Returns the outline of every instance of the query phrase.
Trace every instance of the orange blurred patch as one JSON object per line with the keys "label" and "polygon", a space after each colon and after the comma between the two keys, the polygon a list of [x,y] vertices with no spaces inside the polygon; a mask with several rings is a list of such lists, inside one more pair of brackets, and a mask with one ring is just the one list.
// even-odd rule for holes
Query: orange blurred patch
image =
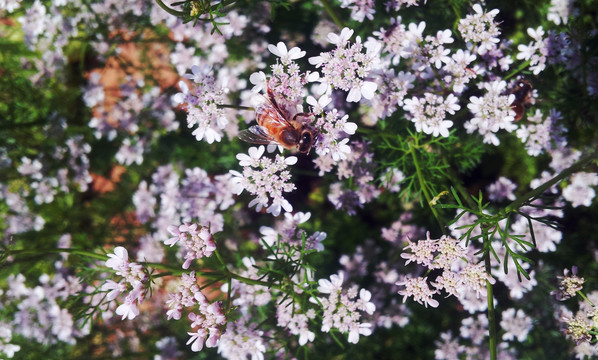
{"label": "orange blurred patch", "polygon": [[122,174],[126,172],[126,168],[120,165],[115,165],[112,169],[110,173],[110,179],[98,174],[91,173],[92,181],[92,190],[97,193],[102,194],[114,191],[116,184],[120,181]]}

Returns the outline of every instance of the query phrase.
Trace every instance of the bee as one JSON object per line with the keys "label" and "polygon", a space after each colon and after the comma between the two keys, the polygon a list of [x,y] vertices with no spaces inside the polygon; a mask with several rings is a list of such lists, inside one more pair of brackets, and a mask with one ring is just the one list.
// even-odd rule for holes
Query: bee
{"label": "bee", "polygon": [[508,93],[515,95],[515,99],[511,105],[511,107],[515,112],[515,122],[521,119],[524,113],[533,103],[532,92],[533,88],[530,82],[524,79],[519,79],[516,83],[514,87]]}
{"label": "bee", "polygon": [[277,103],[272,90],[268,87],[267,91],[268,97],[264,102],[256,107],[256,120],[258,124],[240,132],[238,136],[240,139],[250,143],[266,145],[274,143],[295,151],[306,154],[309,152],[314,143],[314,132],[296,118],[301,116],[306,117],[311,115],[304,113],[296,113],[289,121],[289,116],[286,111],[282,110]]}

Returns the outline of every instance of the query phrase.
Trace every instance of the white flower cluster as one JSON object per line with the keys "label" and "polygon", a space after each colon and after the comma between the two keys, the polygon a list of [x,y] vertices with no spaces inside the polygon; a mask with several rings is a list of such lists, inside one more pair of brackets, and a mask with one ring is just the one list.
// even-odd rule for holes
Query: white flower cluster
{"label": "white flower cluster", "polygon": [[579,172],[572,175],[570,180],[570,184],[563,190],[562,194],[565,199],[570,202],[573,207],[577,207],[581,205],[586,206],[591,206],[593,200],[596,194],[595,190],[591,187],[598,186],[598,173]]}
{"label": "white flower cluster", "polygon": [[545,33],[541,25],[538,29],[528,28],[527,31],[528,35],[534,40],[528,45],[520,44],[518,47],[519,52],[516,57],[516,59],[530,61],[529,68],[536,76],[546,68],[547,57],[549,54],[548,42],[544,38]]}
{"label": "white flower cluster", "polygon": [[178,287],[176,293],[170,293],[167,303],[170,309],[167,312],[168,319],[180,320],[183,308],[188,307],[198,310],[197,313],[191,311],[188,316],[191,321],[191,328],[197,328],[196,332],[188,332],[191,338],[187,341],[187,345],[191,344],[191,350],[195,352],[201,351],[204,345],[210,348],[217,346],[222,333],[221,329],[226,325],[226,318],[222,311],[218,302],[210,303],[202,293],[195,275],[195,271],[188,274],[182,274],[181,283]]}
{"label": "white flower cluster", "polygon": [[[282,221],[277,222],[275,228],[264,226],[260,227],[261,238],[267,247],[274,247],[278,242],[292,246],[299,247],[304,245],[305,250],[313,250],[320,251],[325,248],[321,243],[328,235],[324,232],[317,231],[309,237],[304,230],[298,230],[298,225],[306,222],[311,218],[311,213],[296,212],[295,214],[285,213]],[[286,249],[282,250],[278,249],[286,253]],[[305,236],[305,242],[303,238]]]}
{"label": "white flower cluster", "polygon": [[403,109],[410,113],[411,120],[415,125],[416,131],[431,134],[435,137],[441,136],[448,137],[449,133],[448,129],[452,127],[453,122],[446,119],[446,114],[455,114],[455,111],[459,110],[458,100],[453,94],[449,94],[446,98],[442,96],[426,92],[422,99],[414,96],[410,99],[405,99]]}
{"label": "white flower cluster", "polygon": [[323,111],[331,103],[331,98],[325,94],[318,100],[311,96],[306,99],[307,103],[311,106],[311,111],[316,117],[312,125],[318,134],[317,142],[314,146],[316,153],[321,157],[331,158],[335,162],[345,159],[351,153],[351,149],[348,144],[349,140],[348,136],[354,134],[357,129],[357,124],[347,121],[349,117],[347,114],[343,115],[335,108],[329,111]]}
{"label": "white flower cluster", "polygon": [[459,22],[458,29],[465,41],[475,43],[477,46],[477,53],[481,55],[495,48],[499,40],[500,31],[497,24],[494,20],[495,16],[499,13],[499,9],[494,9],[488,12],[485,12],[480,4],[473,5],[474,14],[469,14]]}
{"label": "white flower cluster", "polygon": [[514,123],[514,117],[515,113],[511,107],[511,103],[516,99],[514,94],[504,95],[507,85],[505,81],[494,81],[483,85],[487,92],[483,97],[478,97],[474,96],[470,97],[470,102],[467,106],[474,116],[471,120],[467,121],[464,125],[468,133],[479,132],[484,138],[484,143],[489,143],[497,146],[501,143],[496,134],[500,129],[504,129],[510,132],[514,131],[517,127]]}
{"label": "white flower cluster", "polygon": [[[365,45],[361,43],[361,39],[358,35],[354,44],[350,44],[349,39],[353,35],[354,31],[348,28],[343,28],[340,35],[332,33],[328,34],[328,41],[336,46],[336,49],[329,52],[323,52],[318,56],[309,58],[309,63],[316,66],[318,68],[322,68],[322,75],[320,78],[322,92],[331,93],[332,87],[349,92],[347,98],[347,102],[359,102],[362,97],[369,99],[373,97],[377,87],[375,82],[365,80],[368,76],[376,67],[379,61],[380,44],[375,41],[368,41]],[[366,52],[361,52],[365,46]]]}
{"label": "white flower cluster", "polygon": [[265,150],[264,145],[258,148],[254,147],[249,148],[248,154],[237,154],[236,158],[239,160],[239,164],[243,167],[243,174],[233,170],[229,171],[233,176],[231,179],[233,193],[240,195],[244,190],[256,197],[249,203],[249,207],[256,206],[256,211],[260,211],[265,207],[267,212],[277,216],[283,211],[290,213],[293,209],[292,205],[284,198],[283,193],[292,191],[296,188],[294,184],[290,182],[291,176],[287,167],[296,163],[298,158],[291,156],[286,158],[277,154],[273,160],[267,157],[262,157]]}
{"label": "white flower cluster", "polygon": [[171,225],[167,228],[169,233],[174,236],[165,241],[164,244],[172,246],[178,243],[184,247],[185,251],[185,261],[182,266],[183,269],[188,269],[193,260],[211,256],[216,249],[216,246],[213,240],[212,235],[207,227],[203,226],[201,227],[197,224],[183,224],[179,226]]}
{"label": "white flower cluster", "polygon": [[125,292],[130,287],[131,289],[125,297],[124,302],[116,308],[116,314],[121,315],[123,320],[126,318],[130,320],[134,319],[139,313],[138,306],[144,302],[147,289],[146,285],[149,279],[148,275],[144,270],[143,266],[137,263],[129,261],[128,252],[124,247],[119,246],[114,249],[114,254],[108,254],[109,259],[105,262],[106,266],[116,271],[116,275],[121,276],[122,280],[118,282],[108,279],[101,287],[102,290],[108,292],[106,296],[108,301],[115,300],[120,294]]}
{"label": "white flower cluster", "polygon": [[347,8],[351,9],[351,18],[356,21],[361,22],[367,17],[370,21],[374,19],[375,9],[375,5],[374,0],[341,0],[341,8]]}
{"label": "white flower cluster", "polygon": [[556,147],[566,146],[566,141],[563,136],[564,128],[558,125],[558,120],[562,119],[561,113],[552,108],[549,115],[545,119],[541,110],[537,109],[533,116],[528,116],[526,124],[521,124],[515,133],[524,145],[527,152],[530,156],[537,156]]}
{"label": "white flower cluster", "polygon": [[185,77],[191,80],[195,83],[195,87],[192,92],[184,81],[179,81],[179,86],[182,92],[178,93],[173,96],[173,101],[178,104],[184,104],[187,109],[187,126],[190,128],[198,126],[192,133],[198,141],[204,140],[210,144],[221,140],[221,132],[226,126],[228,122],[223,109],[218,106],[225,103],[225,98],[228,90],[217,85],[209,67],[200,67],[195,65],[191,68],[192,74],[186,74]]}
{"label": "white flower cluster", "polygon": [[310,319],[314,319],[316,317],[316,313],[312,308],[303,313],[301,311],[301,307],[290,298],[277,305],[277,310],[276,314],[278,326],[288,330],[289,333],[293,335],[299,335],[298,343],[302,346],[308,342],[312,342],[315,338],[315,333],[309,330],[308,326]]}
{"label": "white flower cluster", "polygon": [[322,279],[318,281],[319,284],[318,291],[323,294],[329,294],[329,297],[310,298],[310,302],[318,304],[319,303],[324,311],[323,315],[321,331],[328,332],[333,328],[343,333],[348,333],[348,342],[355,344],[359,341],[359,335],[369,336],[372,332],[370,323],[363,323],[359,321],[362,315],[360,311],[366,312],[367,314],[372,315],[376,308],[375,304],[370,302],[371,294],[368,290],[362,289],[358,291],[358,286],[353,286],[347,290],[343,290],[342,286],[344,279],[344,275],[341,271],[340,273],[331,275],[330,280]]}

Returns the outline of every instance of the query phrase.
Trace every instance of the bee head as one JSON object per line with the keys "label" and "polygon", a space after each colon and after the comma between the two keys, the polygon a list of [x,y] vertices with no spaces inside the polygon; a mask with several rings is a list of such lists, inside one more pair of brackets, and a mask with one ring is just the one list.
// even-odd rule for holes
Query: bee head
{"label": "bee head", "polygon": [[304,128],[301,133],[298,145],[298,151],[301,153],[309,153],[310,150],[314,142],[314,137],[312,131]]}

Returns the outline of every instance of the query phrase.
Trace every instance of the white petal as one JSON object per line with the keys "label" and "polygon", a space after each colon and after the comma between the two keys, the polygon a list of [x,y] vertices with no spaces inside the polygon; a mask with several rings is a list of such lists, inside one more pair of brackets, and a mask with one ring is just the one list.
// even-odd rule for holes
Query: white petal
{"label": "white petal", "polygon": [[372,99],[377,88],[377,84],[373,82],[367,81],[366,81],[362,84],[361,91],[363,97],[369,100]]}
{"label": "white petal", "polygon": [[349,93],[346,100],[348,102],[358,102],[361,100],[362,92],[361,94],[361,89],[357,88],[352,88],[349,92]]}

